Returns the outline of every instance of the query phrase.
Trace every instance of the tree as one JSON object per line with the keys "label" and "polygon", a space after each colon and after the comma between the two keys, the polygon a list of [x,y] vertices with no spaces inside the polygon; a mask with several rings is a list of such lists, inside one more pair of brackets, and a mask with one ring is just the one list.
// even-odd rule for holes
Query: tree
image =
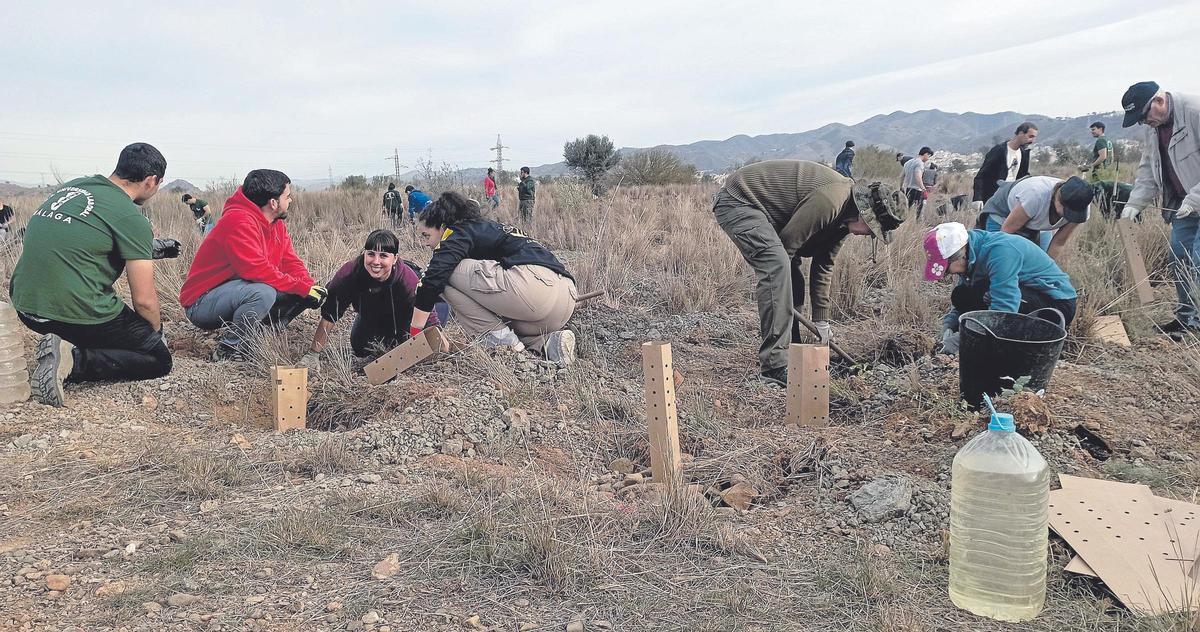
{"label": "tree", "polygon": [[951,162],[948,171],[951,173],[961,173],[967,171],[967,165],[962,159],[958,158],[954,158]]}
{"label": "tree", "polygon": [[340,188],[357,190],[366,189],[368,185],[367,180],[364,175],[350,175],[345,178],[339,186]]}
{"label": "tree", "polygon": [[661,185],[677,183],[690,183],[695,181],[696,170],[694,166],[685,163],[674,154],[664,149],[649,149],[626,155],[621,159],[619,169],[622,181],[634,185]]}
{"label": "tree", "polygon": [[606,136],[598,136],[593,134],[564,144],[564,157],[568,166],[586,180],[590,184],[594,194],[599,195],[602,191],[602,181],[605,174],[619,162],[619,157],[611,140]]}

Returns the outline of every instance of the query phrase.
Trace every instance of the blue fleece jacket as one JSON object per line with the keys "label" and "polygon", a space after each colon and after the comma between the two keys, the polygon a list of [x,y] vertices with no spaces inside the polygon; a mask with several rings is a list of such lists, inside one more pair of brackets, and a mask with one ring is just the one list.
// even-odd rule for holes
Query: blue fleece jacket
{"label": "blue fleece jacket", "polygon": [[[991,296],[990,310],[1014,313],[1019,312],[1022,288],[1042,294],[1052,299],[1069,299],[1077,296],[1068,276],[1058,266],[1052,258],[1031,241],[1021,236],[1002,232],[990,232],[976,229],[968,231],[967,267],[958,284],[981,285],[987,288]],[[943,327],[957,330],[959,313],[953,307],[943,320]]]}
{"label": "blue fleece jacket", "polygon": [[414,215],[421,212],[427,206],[431,203],[431,198],[426,194],[418,189],[415,189],[408,194],[409,213]]}

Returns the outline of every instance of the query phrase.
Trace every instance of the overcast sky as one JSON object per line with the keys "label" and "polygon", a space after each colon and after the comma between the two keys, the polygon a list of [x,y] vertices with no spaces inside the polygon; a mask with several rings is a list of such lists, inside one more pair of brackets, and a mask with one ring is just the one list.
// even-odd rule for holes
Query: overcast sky
{"label": "overcast sky", "polygon": [[512,167],[560,161],[563,141],[591,133],[608,134],[618,146],[678,144],[737,135],[805,131],[831,122],[856,123],[875,114],[923,109],[1075,115],[1119,109],[1120,94],[1132,82],[1152,79],[1172,90],[1200,92],[1200,65],[1195,61],[1200,2],[1162,0],[1063,2],[1012,0],[998,3],[845,1],[721,2],[659,0],[611,2],[476,3],[472,2],[289,2],[222,3],[23,3],[5,8],[7,26],[0,40],[4,90],[0,93],[0,179],[37,184],[55,169],[64,176],[110,172],[121,146],[134,141],[150,141],[167,155],[168,179],[179,177],[199,184],[261,167],[279,168],[298,180],[390,173],[393,146],[407,166],[427,156],[463,167],[486,166],[499,132]]}

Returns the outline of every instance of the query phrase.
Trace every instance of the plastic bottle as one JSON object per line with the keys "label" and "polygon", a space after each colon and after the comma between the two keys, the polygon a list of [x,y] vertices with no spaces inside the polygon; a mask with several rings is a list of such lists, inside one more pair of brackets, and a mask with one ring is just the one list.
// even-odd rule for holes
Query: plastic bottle
{"label": "plastic bottle", "polygon": [[979,615],[1010,622],[1029,621],[1042,610],[1045,598],[1047,565],[1049,470],[1044,459],[1032,444],[1016,432],[1012,414],[993,412],[988,430],[975,437],[958,452],[953,461],[950,521],[950,571],[949,592],[952,602],[958,607]]}
{"label": "plastic bottle", "polygon": [[14,308],[8,303],[0,302],[0,404],[9,404],[28,400],[31,392],[21,333],[23,327]]}

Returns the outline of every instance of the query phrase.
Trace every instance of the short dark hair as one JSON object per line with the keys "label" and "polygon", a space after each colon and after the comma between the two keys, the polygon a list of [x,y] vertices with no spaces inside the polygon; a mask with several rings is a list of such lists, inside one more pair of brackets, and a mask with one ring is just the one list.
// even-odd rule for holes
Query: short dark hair
{"label": "short dark hair", "polygon": [[386,252],[394,254],[398,254],[399,250],[399,241],[397,236],[392,231],[385,229],[377,229],[368,234],[364,246],[363,250],[371,250],[379,252]]}
{"label": "short dark hair", "polygon": [[923,146],[918,153],[918,155],[928,155],[932,156],[934,152],[929,146]]}
{"label": "short dark hair", "polygon": [[129,182],[140,182],[151,176],[157,176],[160,180],[165,176],[166,160],[162,153],[153,146],[147,143],[138,142],[126,146],[120,153],[117,164],[112,175]]}
{"label": "short dark hair", "polygon": [[388,190],[394,190],[395,188],[395,184],[393,183],[389,183],[388,186]]}
{"label": "short dark hair", "polygon": [[487,174],[491,174],[494,173],[494,169],[492,168],[488,168],[487,170]]}
{"label": "short dark hair", "polygon": [[903,152],[898,152],[895,154],[895,158],[899,159],[903,154]]}
{"label": "short dark hair", "polygon": [[526,166],[524,166],[520,168],[521,173],[522,172],[528,174],[530,173],[530,168]]}
{"label": "short dark hair", "polygon": [[845,147],[854,147],[855,145],[854,141],[848,139],[845,143]]}
{"label": "short dark hair", "polygon": [[181,201],[185,203],[186,203],[190,200],[194,197],[189,193],[184,193],[182,196]]}
{"label": "short dark hair", "polygon": [[414,186],[410,184],[405,187],[405,191],[406,193],[411,192],[416,189],[415,188]]}
{"label": "short dark hair", "polygon": [[418,219],[427,226],[451,226],[466,220],[477,219],[481,217],[481,211],[478,203],[457,192],[449,191],[441,194],[438,199],[429,204],[420,214]]}
{"label": "short dark hair", "polygon": [[243,194],[258,207],[266,206],[270,200],[279,198],[284,192],[287,186],[291,182],[288,176],[282,172],[270,169],[259,169],[248,172],[242,186]]}
{"label": "short dark hair", "polygon": [[1095,121],[1088,127],[1099,129],[1103,131],[1107,128],[1104,123],[1100,121]]}
{"label": "short dark hair", "polygon": [[1036,124],[1032,122],[1027,121],[1020,124],[1015,130],[1014,135],[1019,134],[1025,133],[1031,130],[1039,130]]}

